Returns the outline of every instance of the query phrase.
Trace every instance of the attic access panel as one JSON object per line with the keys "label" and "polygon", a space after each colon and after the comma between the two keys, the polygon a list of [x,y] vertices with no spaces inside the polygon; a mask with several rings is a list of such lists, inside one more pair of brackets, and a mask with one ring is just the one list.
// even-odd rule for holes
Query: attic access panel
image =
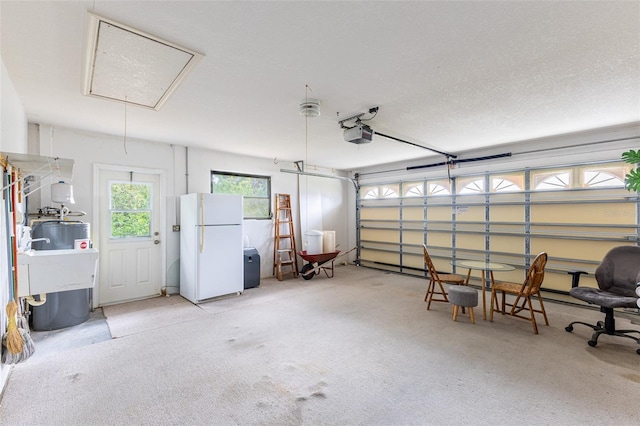
{"label": "attic access panel", "polygon": [[116,22],[89,12],[89,19],[83,94],[96,97],[124,102],[158,110],[164,103],[202,56],[198,53]]}

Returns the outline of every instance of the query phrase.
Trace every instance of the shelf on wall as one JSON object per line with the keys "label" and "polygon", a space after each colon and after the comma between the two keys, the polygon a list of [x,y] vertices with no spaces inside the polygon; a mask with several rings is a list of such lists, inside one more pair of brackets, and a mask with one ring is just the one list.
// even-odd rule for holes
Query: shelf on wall
{"label": "shelf on wall", "polygon": [[3,168],[10,166],[20,171],[19,182],[31,181],[29,193],[33,193],[41,188],[45,185],[62,181],[69,182],[72,180],[74,160],[55,157],[51,157],[28,154],[0,152],[0,158]]}

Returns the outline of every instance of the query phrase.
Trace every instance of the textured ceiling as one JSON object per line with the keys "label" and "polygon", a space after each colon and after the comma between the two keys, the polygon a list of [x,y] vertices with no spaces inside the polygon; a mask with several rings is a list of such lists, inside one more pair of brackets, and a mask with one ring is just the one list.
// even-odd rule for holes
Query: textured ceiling
{"label": "textured ceiling", "polygon": [[[95,1],[47,2],[1,1],[0,6],[2,58],[30,121],[120,135],[124,134],[124,105],[82,95],[82,75],[88,10],[185,47],[205,55],[159,111],[127,107],[126,136],[290,161],[304,160],[309,164],[351,171],[369,165],[432,156],[431,152],[377,136],[372,143],[358,146],[344,142],[338,120],[379,105],[379,113],[368,124],[380,132],[446,152],[459,153],[477,148],[640,120],[640,2],[247,2]],[[306,120],[299,115],[299,105],[306,95],[320,100],[322,116]]]}

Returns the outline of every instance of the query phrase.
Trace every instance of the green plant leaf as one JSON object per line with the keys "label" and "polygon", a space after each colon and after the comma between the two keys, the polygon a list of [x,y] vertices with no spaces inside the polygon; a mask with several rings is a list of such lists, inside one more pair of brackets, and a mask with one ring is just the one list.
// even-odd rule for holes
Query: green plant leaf
{"label": "green plant leaf", "polygon": [[627,189],[631,191],[640,192],[640,169],[636,169],[630,171],[625,177],[625,185]]}
{"label": "green plant leaf", "polygon": [[640,163],[640,150],[636,151],[634,150],[630,150],[628,151],[623,153],[622,156],[622,160],[628,163],[635,164],[636,164]]}
{"label": "green plant leaf", "polygon": [[[625,188],[630,191],[640,192],[640,168],[637,168],[630,171],[625,177]],[[630,151],[623,152],[621,157],[623,161],[627,163],[634,164],[640,164],[640,150],[628,150]]]}

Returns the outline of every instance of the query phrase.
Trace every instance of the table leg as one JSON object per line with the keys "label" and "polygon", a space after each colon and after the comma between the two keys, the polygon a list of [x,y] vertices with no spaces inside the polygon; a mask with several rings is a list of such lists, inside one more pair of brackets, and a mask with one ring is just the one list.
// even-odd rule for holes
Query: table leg
{"label": "table leg", "polygon": [[486,320],[486,297],[485,293],[486,285],[485,272],[483,268],[481,271],[481,279],[482,277],[481,284],[482,299],[483,315],[483,319]]}
{"label": "table leg", "polygon": [[471,271],[473,270],[469,269],[468,272],[465,283],[465,285],[468,285],[470,280]]}

